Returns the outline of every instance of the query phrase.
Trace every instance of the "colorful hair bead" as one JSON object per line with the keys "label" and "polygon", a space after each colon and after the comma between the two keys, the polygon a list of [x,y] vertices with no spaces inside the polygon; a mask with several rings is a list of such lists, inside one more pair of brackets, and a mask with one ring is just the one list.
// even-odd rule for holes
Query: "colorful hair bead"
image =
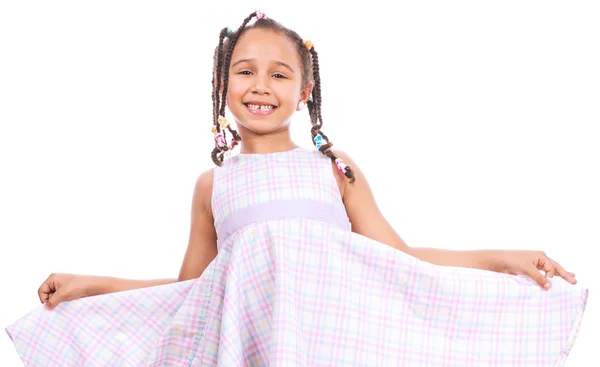
{"label": "colorful hair bead", "polygon": [[229,27],[227,27],[226,34],[228,36],[230,36],[233,32],[233,30]]}
{"label": "colorful hair bead", "polygon": [[223,134],[219,133],[215,135],[215,140],[219,148],[222,148],[226,146],[226,143]]}
{"label": "colorful hair bead", "polygon": [[256,10],[256,18],[259,19],[265,19],[267,18],[266,15],[259,10]]}
{"label": "colorful hair bead", "polygon": [[317,134],[314,139],[313,139],[316,145],[317,150],[319,150],[323,143],[323,139],[321,135],[319,134]]}
{"label": "colorful hair bead", "polygon": [[344,174],[346,173],[346,169],[347,165],[341,160],[343,159],[337,158],[336,158],[335,162],[338,169],[342,174]]}
{"label": "colorful hair bead", "polygon": [[224,129],[230,126],[229,122],[228,121],[225,117],[221,116],[219,116],[218,119],[218,121],[220,125],[221,129]]}
{"label": "colorful hair bead", "polygon": [[314,102],[313,101],[312,93],[308,98],[309,103],[310,102]]}
{"label": "colorful hair bead", "polygon": [[310,40],[306,40],[304,43],[306,48],[310,51],[314,46],[314,45]]}

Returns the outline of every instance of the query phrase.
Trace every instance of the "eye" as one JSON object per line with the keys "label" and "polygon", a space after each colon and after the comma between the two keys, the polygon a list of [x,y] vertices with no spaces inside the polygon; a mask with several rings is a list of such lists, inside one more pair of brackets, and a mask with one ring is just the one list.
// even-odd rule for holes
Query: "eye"
{"label": "eye", "polygon": [[251,72],[247,70],[243,70],[241,71],[237,74],[246,75],[250,75],[251,73]]}
{"label": "eye", "polygon": [[273,75],[274,77],[283,79],[286,78],[288,78],[282,74],[277,73]]}

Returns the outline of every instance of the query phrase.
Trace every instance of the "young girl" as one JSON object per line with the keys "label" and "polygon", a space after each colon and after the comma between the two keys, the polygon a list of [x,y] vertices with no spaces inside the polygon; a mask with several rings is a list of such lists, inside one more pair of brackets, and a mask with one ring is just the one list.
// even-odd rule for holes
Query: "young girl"
{"label": "young girl", "polygon": [[[452,251],[408,247],[380,213],[363,173],[347,154],[334,149],[323,129],[321,110],[321,80],[318,55],[313,44],[257,11],[249,15],[237,30],[221,30],[213,70],[213,127],[215,146],[211,156],[217,167],[200,175],[195,186],[189,243],[178,279],[143,281],[54,273],[39,288],[40,301],[45,304],[6,328],[26,366],[512,366],[554,366],[563,364],[575,340],[587,299],[587,290],[575,285],[575,274],[565,271],[557,262],[538,251]],[[315,150],[300,149],[290,138],[289,127],[294,113],[308,107]],[[226,159],[225,154],[238,147],[239,155]],[[224,113],[228,107],[237,130]],[[565,282],[551,281],[554,275],[564,278]]]}

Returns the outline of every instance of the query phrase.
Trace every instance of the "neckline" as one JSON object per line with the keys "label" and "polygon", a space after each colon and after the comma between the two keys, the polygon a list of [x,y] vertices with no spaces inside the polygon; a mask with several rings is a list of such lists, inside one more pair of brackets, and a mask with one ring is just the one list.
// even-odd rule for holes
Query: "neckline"
{"label": "neckline", "polygon": [[271,152],[267,153],[239,153],[235,156],[242,157],[265,156],[267,156],[280,155],[304,150],[304,148],[300,147],[298,147],[293,149],[284,151]]}

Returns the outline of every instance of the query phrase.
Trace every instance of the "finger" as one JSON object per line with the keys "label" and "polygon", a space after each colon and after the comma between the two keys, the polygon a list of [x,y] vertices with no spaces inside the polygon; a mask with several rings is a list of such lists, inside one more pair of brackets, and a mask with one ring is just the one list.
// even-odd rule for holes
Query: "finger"
{"label": "finger", "polygon": [[546,258],[539,263],[540,267],[545,273],[545,277],[547,278],[551,278],[555,275],[556,269],[553,263],[550,259]]}
{"label": "finger", "polygon": [[531,267],[527,267],[524,271],[524,274],[528,275],[530,277],[543,288],[545,289],[549,289],[550,285],[548,281],[545,276],[540,273],[538,269],[534,266],[529,266]]}
{"label": "finger", "polygon": [[51,295],[46,303],[46,305],[50,310],[54,309],[57,305],[64,301],[68,299],[68,294],[64,291],[61,288]]}
{"label": "finger", "polygon": [[560,276],[568,282],[572,284],[578,283],[577,282],[574,273],[567,272],[560,264],[554,261],[552,261],[557,273]]}
{"label": "finger", "polygon": [[38,290],[38,295],[41,303],[43,303],[47,301],[51,293],[53,293],[56,289],[55,290],[55,285],[53,279],[53,275],[50,275],[44,282],[40,287]]}
{"label": "finger", "polygon": [[38,295],[41,303],[43,303],[47,301],[49,297],[50,289],[48,284],[46,283],[48,282],[44,282],[40,287],[38,290]]}

